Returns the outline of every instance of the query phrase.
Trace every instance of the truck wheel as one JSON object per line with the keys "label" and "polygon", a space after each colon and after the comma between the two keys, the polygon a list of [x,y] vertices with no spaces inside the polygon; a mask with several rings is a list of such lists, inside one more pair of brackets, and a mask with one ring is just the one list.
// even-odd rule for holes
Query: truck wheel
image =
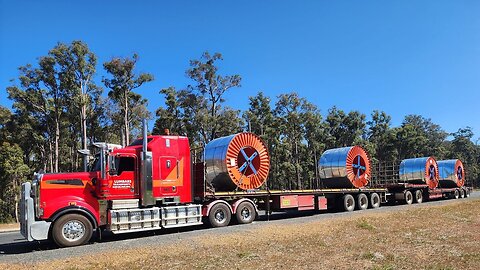
{"label": "truck wheel", "polygon": [[222,227],[226,226],[230,223],[231,217],[231,212],[228,206],[223,203],[217,203],[210,209],[209,216],[209,221],[212,227]]}
{"label": "truck wheel", "polygon": [[465,196],[466,198],[470,197],[470,193],[469,189],[466,189],[465,192]]}
{"label": "truck wheel", "polygon": [[236,210],[236,217],[239,224],[246,224],[251,223],[255,220],[256,214],[255,207],[249,202],[243,202],[238,205],[238,206]]}
{"label": "truck wheel", "polygon": [[349,194],[347,194],[343,196],[341,200],[342,205],[341,205],[343,209],[344,210],[349,212],[354,210],[355,208],[355,201],[353,196]]}
{"label": "truck wheel", "polygon": [[380,195],[379,197],[378,193],[372,193],[370,196],[370,204],[371,208],[376,208],[380,207],[381,200],[380,199]]}
{"label": "truck wheel", "polygon": [[458,189],[457,188],[454,192],[454,198],[457,199],[460,197],[460,193]]}
{"label": "truck wheel", "polygon": [[415,202],[418,203],[422,203],[423,201],[423,192],[420,190],[416,190],[415,195]]}
{"label": "truck wheel", "polygon": [[356,206],[357,210],[364,210],[368,208],[368,196],[363,193],[361,193],[357,195],[357,197]]}
{"label": "truck wheel", "polygon": [[413,202],[413,196],[411,191],[407,191],[404,193],[404,197],[406,204],[412,204]]}
{"label": "truck wheel", "polygon": [[465,196],[465,191],[462,189],[460,189],[460,198],[464,198]]}
{"label": "truck wheel", "polygon": [[76,246],[84,244],[89,241],[92,236],[93,232],[93,227],[91,223],[85,216],[78,214],[67,214],[57,219],[54,224],[52,230],[52,237],[54,241],[58,246],[63,247],[67,247]]}

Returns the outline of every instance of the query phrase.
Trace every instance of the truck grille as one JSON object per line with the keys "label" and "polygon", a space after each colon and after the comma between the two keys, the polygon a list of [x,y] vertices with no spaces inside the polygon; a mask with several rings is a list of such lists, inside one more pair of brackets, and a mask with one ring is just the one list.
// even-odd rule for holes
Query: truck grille
{"label": "truck grille", "polygon": [[20,217],[19,215],[20,226],[20,230],[21,234],[25,237],[27,237],[27,222],[26,199],[26,190],[30,190],[30,183],[26,183],[22,184],[21,193],[21,199],[19,203]]}

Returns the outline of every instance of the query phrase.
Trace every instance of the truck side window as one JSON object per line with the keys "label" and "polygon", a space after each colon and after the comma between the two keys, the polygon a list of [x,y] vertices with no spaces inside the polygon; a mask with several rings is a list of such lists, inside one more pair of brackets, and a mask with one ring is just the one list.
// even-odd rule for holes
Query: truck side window
{"label": "truck side window", "polygon": [[135,161],[133,157],[120,157],[118,158],[117,175],[122,175],[120,174],[124,171],[135,171]]}

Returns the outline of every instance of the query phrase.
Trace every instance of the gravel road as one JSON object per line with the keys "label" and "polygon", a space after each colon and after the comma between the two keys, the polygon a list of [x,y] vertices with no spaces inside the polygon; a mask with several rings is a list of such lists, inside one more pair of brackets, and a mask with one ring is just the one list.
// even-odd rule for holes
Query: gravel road
{"label": "gravel road", "polygon": [[[39,242],[28,242],[23,239],[19,232],[0,233],[0,262],[23,263],[33,263],[48,260],[68,258],[74,256],[86,255],[126,249],[130,248],[156,246],[172,243],[181,239],[187,239],[198,236],[215,237],[215,235],[236,232],[246,232],[258,227],[265,226],[269,224],[293,224],[319,220],[332,219],[345,216],[358,216],[367,213],[381,213],[399,211],[424,207],[429,207],[437,205],[447,205],[460,201],[458,200],[440,200],[421,204],[388,206],[362,211],[357,211],[350,213],[343,212],[335,213],[328,212],[322,213],[315,212],[291,213],[274,213],[269,222],[264,215],[260,216],[258,220],[251,224],[245,225],[235,225],[222,228],[209,228],[206,226],[200,226],[177,229],[169,229],[152,232],[105,236],[101,241],[82,246],[69,248],[58,248],[52,243],[47,241]],[[472,200],[480,198],[480,192],[475,192],[471,194],[470,198],[462,199],[463,201]]]}

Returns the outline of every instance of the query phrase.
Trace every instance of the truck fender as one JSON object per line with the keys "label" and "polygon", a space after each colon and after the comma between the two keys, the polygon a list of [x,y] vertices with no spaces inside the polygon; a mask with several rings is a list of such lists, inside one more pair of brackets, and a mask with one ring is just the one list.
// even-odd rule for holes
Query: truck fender
{"label": "truck fender", "polygon": [[235,214],[237,210],[239,204],[246,201],[250,203],[254,206],[257,216],[258,214],[258,209],[256,204],[251,200],[247,198],[241,198],[243,199],[236,200],[232,205],[232,209],[233,209],[232,213]]}
{"label": "truck fender", "polygon": [[92,223],[93,227],[93,229],[97,229],[98,225],[97,221],[92,213],[87,209],[83,207],[75,206],[69,206],[67,207],[66,207],[56,211],[50,218],[50,219],[53,223],[58,218],[66,214],[73,213],[77,213],[83,215],[88,218],[88,220]]}
{"label": "truck fender", "polygon": [[202,215],[206,217],[208,217],[209,214],[212,207],[217,204],[219,203],[223,203],[223,204],[227,205],[231,212],[232,213],[234,213],[232,208],[230,204],[224,200],[215,200],[206,205],[203,205],[202,210]]}

